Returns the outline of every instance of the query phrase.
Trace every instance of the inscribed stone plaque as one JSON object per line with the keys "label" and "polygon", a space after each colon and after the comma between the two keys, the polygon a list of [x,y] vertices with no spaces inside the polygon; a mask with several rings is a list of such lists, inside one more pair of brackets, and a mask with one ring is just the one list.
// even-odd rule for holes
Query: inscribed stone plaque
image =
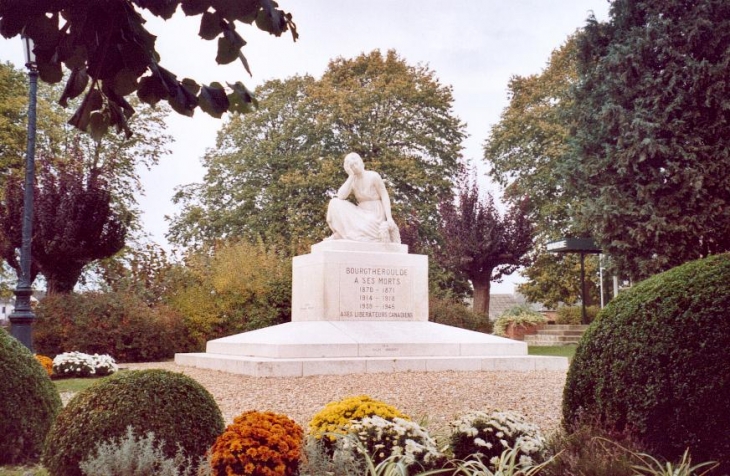
{"label": "inscribed stone plaque", "polygon": [[414,269],[410,266],[366,265],[341,263],[339,269],[339,320],[414,320],[413,277]]}

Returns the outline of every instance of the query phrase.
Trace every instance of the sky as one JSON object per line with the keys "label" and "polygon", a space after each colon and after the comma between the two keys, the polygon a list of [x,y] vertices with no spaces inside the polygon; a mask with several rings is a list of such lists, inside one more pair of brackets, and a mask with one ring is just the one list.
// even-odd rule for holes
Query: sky
{"label": "sky", "polygon": [[[510,77],[538,74],[544,69],[551,53],[579,28],[583,27],[591,12],[602,22],[608,18],[609,2],[604,0],[278,0],[281,9],[292,14],[300,36],[294,43],[289,32],[278,38],[248,25],[240,25],[238,31],[248,43],[242,50],[249,62],[253,76],[249,77],[239,61],[223,66],[215,64],[216,42],[198,38],[199,17],[186,18],[180,10],[168,22],[148,16],[147,29],[157,37],[157,49],[161,56],[161,65],[183,78],[190,77],[201,83],[242,81],[250,90],[268,80],[306,74],[319,78],[331,60],[338,57],[349,58],[378,49],[384,52],[393,48],[409,65],[425,64],[433,71],[440,82],[453,88],[454,112],[467,126],[468,137],[464,142],[464,157],[483,177],[483,189],[491,189],[499,196],[500,191],[489,182],[482,158],[482,145],[508,103],[507,88]],[[175,137],[170,154],[151,170],[139,170],[146,193],[138,198],[144,229],[154,241],[170,249],[165,237],[168,226],[165,217],[180,213],[171,200],[177,186],[201,181],[206,172],[200,161],[206,150],[213,147],[222,122],[198,110],[192,119],[172,113],[168,121],[168,132]],[[24,64],[20,38],[9,40],[0,37],[0,61],[10,61],[18,66]],[[516,274],[492,285],[492,293],[511,293],[522,278]]]}

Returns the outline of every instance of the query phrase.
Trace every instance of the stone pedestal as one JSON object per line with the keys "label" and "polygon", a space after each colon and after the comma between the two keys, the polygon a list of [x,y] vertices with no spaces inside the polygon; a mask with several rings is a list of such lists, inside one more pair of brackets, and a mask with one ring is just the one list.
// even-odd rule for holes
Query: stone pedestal
{"label": "stone pedestal", "polygon": [[491,335],[428,322],[428,261],[425,255],[408,254],[406,245],[351,242],[343,240],[327,240],[312,246],[311,254],[294,257],[293,265],[292,322],[209,341],[205,353],[176,354],[175,361],[179,364],[256,376],[289,377],[323,374],[348,374],[381,372],[462,370],[467,371],[520,370],[566,370],[567,358],[528,356],[526,343]]}
{"label": "stone pedestal", "polygon": [[294,257],[293,265],[292,322],[307,321],[428,321],[428,260],[426,255],[407,254],[407,245],[350,242],[342,240],[328,240],[312,246],[311,254]]}

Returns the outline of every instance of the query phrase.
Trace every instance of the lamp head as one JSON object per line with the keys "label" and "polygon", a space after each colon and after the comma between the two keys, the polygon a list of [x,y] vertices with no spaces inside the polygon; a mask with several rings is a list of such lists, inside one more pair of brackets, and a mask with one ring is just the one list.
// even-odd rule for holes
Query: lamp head
{"label": "lamp head", "polygon": [[23,43],[26,66],[30,68],[34,68],[36,64],[36,56],[34,52],[34,43],[32,39],[24,34],[22,34],[21,37]]}

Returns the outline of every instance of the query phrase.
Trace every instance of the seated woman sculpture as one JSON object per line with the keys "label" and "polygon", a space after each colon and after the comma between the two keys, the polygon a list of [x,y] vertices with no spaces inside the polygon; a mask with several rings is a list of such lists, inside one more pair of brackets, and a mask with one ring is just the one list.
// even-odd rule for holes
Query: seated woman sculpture
{"label": "seated woman sculpture", "polygon": [[[346,155],[344,159],[344,168],[348,175],[347,179],[337,192],[337,196],[329,202],[326,220],[333,233],[328,239],[341,239],[368,242],[400,243],[400,236],[398,228],[391,216],[391,205],[389,196],[382,179],[379,174],[373,171],[366,171],[362,159],[358,154],[353,152]],[[347,200],[350,194],[354,194],[357,205]]]}

